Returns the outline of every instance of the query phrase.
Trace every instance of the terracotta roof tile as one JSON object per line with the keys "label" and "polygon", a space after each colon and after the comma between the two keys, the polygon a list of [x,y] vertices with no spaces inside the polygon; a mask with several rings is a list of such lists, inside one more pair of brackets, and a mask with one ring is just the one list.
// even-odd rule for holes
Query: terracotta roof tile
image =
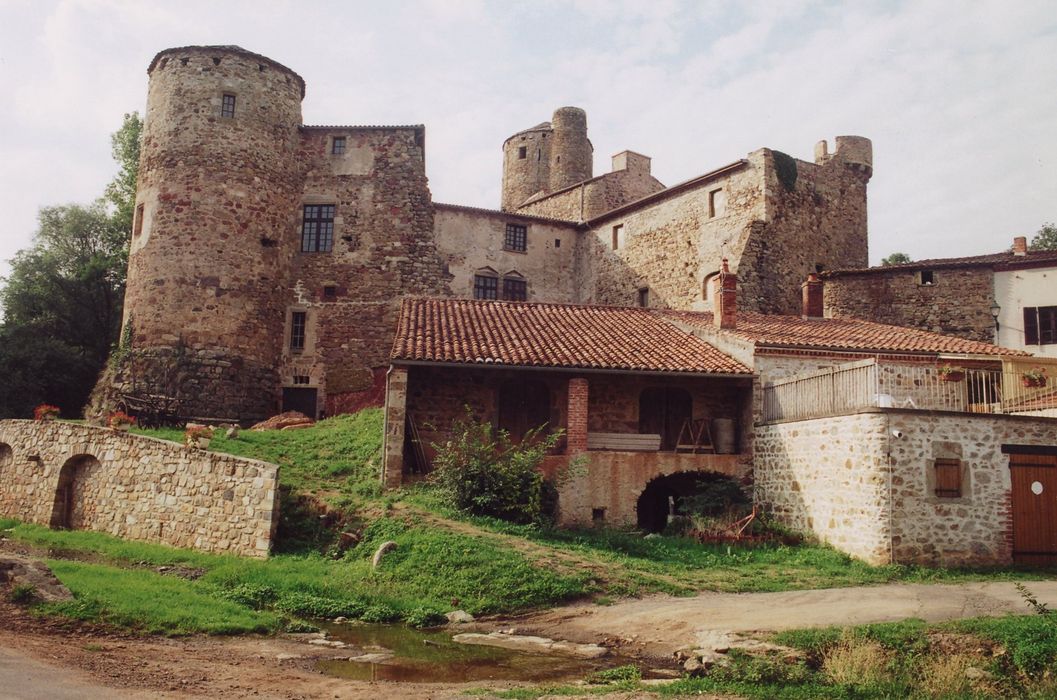
{"label": "terracotta roof tile", "polygon": [[[804,319],[794,316],[770,315],[739,311],[737,318],[737,329],[724,331],[762,346],[840,350],[856,350],[890,352],[1024,356],[1029,354],[983,342],[964,339],[921,330],[847,318],[821,319]],[[690,325],[713,329],[712,313],[668,310],[654,311],[659,316],[684,322]]]}
{"label": "terracotta roof tile", "polygon": [[726,374],[751,374],[750,370],[694,335],[681,330],[645,309],[631,308],[410,297],[403,301],[396,337],[391,357],[394,362],[407,361],[594,369]]}

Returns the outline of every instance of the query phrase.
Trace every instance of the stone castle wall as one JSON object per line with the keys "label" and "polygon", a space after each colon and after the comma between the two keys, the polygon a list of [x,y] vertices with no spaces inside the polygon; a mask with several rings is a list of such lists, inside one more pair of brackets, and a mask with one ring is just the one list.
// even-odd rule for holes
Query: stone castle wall
{"label": "stone castle wall", "polygon": [[605,174],[540,199],[536,199],[518,208],[516,212],[578,222],[589,220],[645,196],[664,189],[663,185],[646,170],[624,169]]}
{"label": "stone castle wall", "polygon": [[894,269],[866,274],[846,273],[825,277],[824,290],[825,315],[829,317],[851,317],[922,329],[984,342],[993,342],[995,326],[990,310],[994,297],[993,273],[988,267],[933,270],[933,284],[923,284],[919,270]]}
{"label": "stone castle wall", "polygon": [[[188,448],[166,441],[72,423],[0,420],[0,515],[44,525],[52,524],[103,532],[122,538],[213,552],[262,557],[268,554],[278,520],[278,467],[272,464]],[[71,489],[69,499],[63,496],[64,487]]]}

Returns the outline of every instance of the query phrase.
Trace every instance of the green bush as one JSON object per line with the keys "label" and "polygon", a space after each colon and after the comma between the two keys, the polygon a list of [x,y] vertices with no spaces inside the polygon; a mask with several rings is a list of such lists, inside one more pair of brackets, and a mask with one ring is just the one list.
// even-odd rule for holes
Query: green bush
{"label": "green bush", "polygon": [[280,596],[275,605],[277,609],[290,614],[307,617],[330,619],[341,616],[352,618],[358,618],[362,616],[367,608],[363,602],[355,599],[338,600],[300,592],[289,592]]}
{"label": "green bush", "polygon": [[425,606],[419,606],[406,613],[404,617],[405,621],[410,625],[414,627],[433,627],[446,623],[446,618],[444,614],[436,609]]}
{"label": "green bush", "polygon": [[37,598],[37,592],[34,586],[27,584],[19,584],[14,586],[9,595],[9,600],[13,603],[21,605],[29,604],[35,602]]}
{"label": "green bush", "polygon": [[537,522],[548,518],[554,485],[546,481],[539,469],[544,457],[559,442],[561,431],[545,433],[545,425],[530,431],[519,444],[515,444],[505,430],[494,430],[490,423],[475,421],[468,410],[466,415],[452,424],[449,440],[435,445],[434,471],[431,480],[447,504],[458,510],[475,515],[494,517],[517,523]]}
{"label": "green bush", "polygon": [[265,609],[277,599],[277,592],[271,586],[248,584],[241,584],[232,588],[220,589],[219,596],[255,610]]}
{"label": "green bush", "polygon": [[385,604],[375,604],[366,608],[359,617],[363,622],[374,623],[386,623],[398,621],[402,616],[398,611]]}

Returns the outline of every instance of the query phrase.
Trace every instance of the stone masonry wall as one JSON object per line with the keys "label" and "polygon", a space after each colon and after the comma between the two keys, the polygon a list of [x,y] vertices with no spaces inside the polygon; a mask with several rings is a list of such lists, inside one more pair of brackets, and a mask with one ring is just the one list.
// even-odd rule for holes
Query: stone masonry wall
{"label": "stone masonry wall", "polygon": [[755,500],[765,513],[793,529],[814,534],[840,550],[874,564],[888,563],[890,556],[890,520],[887,416],[879,413],[862,413],[846,416],[757,426],[754,459]]}
{"label": "stone masonry wall", "polygon": [[73,423],[0,420],[0,514],[47,526],[65,505],[60,493],[60,476],[72,477],[73,512],[66,514],[69,524],[80,529],[99,531],[123,538],[220,553],[262,557],[267,556],[278,520],[278,467],[272,464],[184,447],[170,442]]}
{"label": "stone masonry wall", "polygon": [[986,342],[993,342],[995,325],[989,311],[994,299],[993,272],[988,268],[958,268],[933,270],[933,284],[922,284],[920,271],[900,269],[864,274],[847,273],[825,278],[824,291],[825,315],[829,317],[854,317],[895,325],[911,327]]}
{"label": "stone masonry wall", "polygon": [[[952,566],[1000,564],[1011,562],[1010,519],[1011,481],[1008,456],[1001,451],[1004,444],[1057,446],[1057,420],[996,415],[940,413],[927,411],[889,411],[888,434],[898,431],[903,435],[890,441],[892,468],[892,545],[894,562]],[[936,457],[963,460],[962,498],[940,498],[935,495],[933,471]]]}
{"label": "stone masonry wall", "polygon": [[[451,277],[451,291],[456,297],[473,298],[475,272],[490,270],[501,276],[515,272],[527,281],[527,300],[536,302],[565,303],[575,302],[578,289],[575,273],[575,255],[578,233],[574,225],[511,214],[437,204],[435,208],[434,229],[438,253],[445,261]],[[526,226],[526,250],[522,252],[503,249],[507,223]],[[502,294],[502,282],[498,293]]]}
{"label": "stone masonry wall", "polygon": [[[281,385],[318,388],[323,410],[330,414],[348,410],[348,401],[365,396],[381,397],[379,368],[387,367],[402,294],[447,295],[449,276],[436,248],[433,233],[433,209],[424,170],[423,132],[420,127],[393,127],[327,128],[307,127],[303,129],[299,161],[304,169],[303,194],[297,210],[306,204],[335,204],[334,243],[330,252],[299,252],[294,256],[290,273],[292,282],[286,298],[284,334],[276,340],[282,352]],[[291,312],[307,312],[306,342],[303,351],[292,350],[289,341]],[[331,154],[334,137],[346,138],[344,154]],[[294,383],[294,376],[309,377],[308,385]],[[333,287],[333,296],[327,296],[326,287]],[[300,218],[294,232],[300,232]]]}
{"label": "stone masonry wall", "polygon": [[591,219],[618,207],[663,189],[664,185],[647,171],[625,169],[604,174],[578,185],[532,201],[517,209],[519,213],[531,214],[577,222]]}

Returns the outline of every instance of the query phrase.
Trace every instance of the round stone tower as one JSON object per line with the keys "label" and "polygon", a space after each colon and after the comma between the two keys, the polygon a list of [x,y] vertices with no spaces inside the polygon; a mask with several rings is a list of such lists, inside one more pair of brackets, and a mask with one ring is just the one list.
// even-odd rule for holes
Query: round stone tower
{"label": "round stone tower", "polygon": [[587,116],[584,110],[574,107],[561,107],[554,112],[551,123],[553,132],[550,147],[549,191],[553,192],[591,178],[593,169],[593,147],[587,136]]}
{"label": "round stone tower", "polygon": [[503,145],[504,156],[501,209],[508,211],[514,210],[535,194],[549,191],[550,153],[552,129],[549,123],[545,122],[517,133],[506,140]]}
{"label": "round stone tower", "polygon": [[251,421],[275,413],[284,319],[283,292],[286,272],[297,249],[298,212],[302,186],[297,164],[304,81],[296,73],[270,59],[234,46],[195,46],[163,50],[151,62],[125,304],[126,323],[130,325],[134,361],[114,379],[117,391],[133,397],[156,395],[176,399],[172,411],[182,416]]}

